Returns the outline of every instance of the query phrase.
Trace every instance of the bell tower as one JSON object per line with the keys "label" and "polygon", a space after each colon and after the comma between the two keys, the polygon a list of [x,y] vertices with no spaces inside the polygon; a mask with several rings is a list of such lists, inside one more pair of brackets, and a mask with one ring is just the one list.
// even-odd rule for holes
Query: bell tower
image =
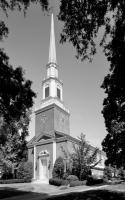
{"label": "bell tower", "polygon": [[42,82],[42,99],[40,108],[35,111],[36,117],[36,123],[35,133],[36,135],[43,134],[48,133],[46,134],[50,134],[54,135],[55,131],[61,132],[67,134],[69,134],[69,114],[70,116],[68,109],[65,108],[63,100],[63,84],[60,80],[58,76],[58,70],[59,66],[57,65],[56,52],[55,38],[54,25],[54,19],[53,14],[52,12],[51,19],[51,25],[50,36],[49,55],[48,63],[46,66],[46,77]]}
{"label": "bell tower", "polygon": [[48,64],[46,66],[47,71],[46,78],[46,79],[42,81],[43,99],[42,103],[44,102],[48,102],[48,99],[52,98],[58,100],[60,103],[63,102],[63,83],[59,80],[58,75],[58,67],[56,57],[56,48],[55,41],[54,24],[54,20],[53,15],[52,13],[51,20],[51,26],[50,37],[49,54]]}

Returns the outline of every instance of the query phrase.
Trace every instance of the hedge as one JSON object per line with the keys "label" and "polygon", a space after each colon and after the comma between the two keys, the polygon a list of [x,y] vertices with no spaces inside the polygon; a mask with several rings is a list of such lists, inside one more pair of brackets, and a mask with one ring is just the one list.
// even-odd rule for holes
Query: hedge
{"label": "hedge", "polygon": [[[27,182],[27,180],[21,179],[14,179],[2,180],[1,178],[0,183],[1,184],[6,184],[19,183],[23,183]],[[30,182],[30,181],[29,180],[29,182]]]}
{"label": "hedge", "polygon": [[82,185],[86,185],[86,181],[71,181],[70,183],[70,187],[81,186]]}
{"label": "hedge", "polygon": [[56,178],[53,178],[49,179],[49,184],[52,185],[59,186],[64,185],[68,185],[69,182],[66,180]]}
{"label": "hedge", "polygon": [[89,176],[87,180],[86,185],[93,185],[100,184],[104,183],[104,180],[100,178],[92,177],[94,176]]}
{"label": "hedge", "polygon": [[79,181],[78,177],[74,175],[70,175],[65,179],[68,180],[69,183],[73,181]]}

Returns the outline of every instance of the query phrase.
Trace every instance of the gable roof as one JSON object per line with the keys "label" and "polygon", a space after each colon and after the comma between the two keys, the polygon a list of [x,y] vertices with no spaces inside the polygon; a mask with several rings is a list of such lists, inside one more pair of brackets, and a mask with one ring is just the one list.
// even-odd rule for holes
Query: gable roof
{"label": "gable roof", "polygon": [[[80,140],[69,135],[61,132],[55,131],[53,135],[45,133],[40,133],[37,137],[35,136],[28,142],[27,147],[33,147],[34,144],[39,145],[41,145],[47,143],[52,143],[55,139],[57,143],[58,142],[68,141],[78,144],[80,143]],[[94,150],[96,147],[93,146],[88,143],[85,144],[89,145],[92,150]],[[100,153],[104,155],[106,154],[101,150],[99,150]]]}

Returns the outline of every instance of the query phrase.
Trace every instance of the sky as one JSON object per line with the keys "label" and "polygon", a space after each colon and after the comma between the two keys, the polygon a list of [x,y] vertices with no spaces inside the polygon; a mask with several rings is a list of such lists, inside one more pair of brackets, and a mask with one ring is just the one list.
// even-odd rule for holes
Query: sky
{"label": "sky", "polygon": [[[74,137],[78,137],[82,131],[86,136],[86,140],[91,144],[98,147],[101,147],[101,143],[104,138],[106,134],[106,130],[103,116],[101,113],[103,101],[104,97],[105,97],[104,90],[100,88],[104,78],[108,72],[109,68],[109,64],[106,59],[102,50],[98,46],[98,51],[94,58],[92,64],[87,61],[82,62],[76,59],[76,52],[74,48],[71,43],[59,44],[60,34],[62,29],[63,23],[58,20],[56,15],[58,14],[58,6],[57,0],[52,0],[51,2],[53,7],[55,30],[56,48],[57,58],[57,62],[59,66],[59,77],[63,82],[63,94],[64,104],[70,111],[70,135]],[[46,64],[48,63],[49,49],[50,27],[51,18],[50,15],[44,14],[41,10],[40,5],[32,5],[28,10],[25,19],[23,14],[16,11],[9,13],[9,17],[7,18],[2,14],[0,15],[0,19],[4,19],[9,28],[10,32],[7,38],[0,45],[5,51],[10,58],[10,63],[15,67],[22,66],[25,71],[25,78],[32,80],[32,89],[37,93],[37,97],[34,101],[34,105],[32,111],[31,120],[29,130],[29,137],[26,139],[30,140],[35,134],[35,120],[34,110],[40,106],[42,98],[42,81],[46,74]]]}

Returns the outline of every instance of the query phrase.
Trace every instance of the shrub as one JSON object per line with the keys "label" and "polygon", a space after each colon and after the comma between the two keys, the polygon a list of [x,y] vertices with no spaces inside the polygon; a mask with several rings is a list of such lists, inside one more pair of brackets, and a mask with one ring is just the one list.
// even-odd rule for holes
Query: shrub
{"label": "shrub", "polygon": [[103,179],[99,178],[95,176],[89,176],[87,179],[86,185],[90,185],[101,184],[103,183]]}
{"label": "shrub", "polygon": [[92,173],[90,167],[86,166],[86,168],[85,166],[81,172],[81,180],[87,180],[88,177],[92,175]]}
{"label": "shrub", "polygon": [[66,180],[56,178],[53,178],[49,179],[49,184],[52,185],[59,186],[64,185],[68,185],[68,181]]}
{"label": "shrub", "polygon": [[79,180],[77,176],[73,175],[69,175],[67,178],[67,179],[69,182],[69,183],[73,181],[78,181]]}
{"label": "shrub", "polygon": [[78,181],[71,181],[70,183],[70,187],[81,186],[82,185],[86,185],[86,181],[80,181],[76,180]]}
{"label": "shrub", "polygon": [[125,180],[125,170],[121,167],[118,171],[118,176],[121,180]]}
{"label": "shrub", "polygon": [[111,180],[112,176],[112,167],[110,166],[106,166],[104,170],[104,179]]}
{"label": "shrub", "polygon": [[24,183],[26,181],[23,179],[10,179],[6,180],[0,180],[0,184],[6,184],[19,183]]}
{"label": "shrub", "polygon": [[69,175],[69,173],[65,172],[63,176],[63,179],[66,180]]}
{"label": "shrub", "polygon": [[20,179],[24,179],[26,183],[27,182],[31,181],[33,174],[33,166],[31,162],[22,162],[24,163],[20,163],[20,164],[17,171],[17,178]]}
{"label": "shrub", "polygon": [[12,169],[13,168],[9,167],[5,164],[3,166],[2,173],[2,177],[1,178],[5,180],[8,179],[12,179],[13,178]]}
{"label": "shrub", "polygon": [[62,179],[64,174],[64,165],[63,158],[62,157],[58,157],[55,162],[52,174],[53,179],[54,178],[58,178]]}

